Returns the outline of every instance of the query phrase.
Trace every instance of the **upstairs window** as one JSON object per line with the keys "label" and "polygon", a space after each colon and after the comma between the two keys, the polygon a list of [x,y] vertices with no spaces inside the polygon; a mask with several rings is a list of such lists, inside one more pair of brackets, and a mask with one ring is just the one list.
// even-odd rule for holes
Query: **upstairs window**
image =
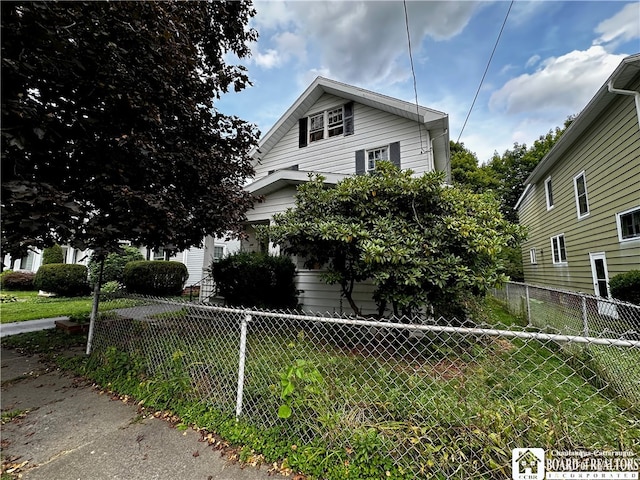
{"label": "upstairs window", "polygon": [[618,236],[620,241],[640,240],[640,207],[637,207],[617,214],[616,217],[618,232]]}
{"label": "upstairs window", "polygon": [[554,204],[553,198],[552,183],[551,177],[548,177],[545,181],[545,191],[547,210],[551,210],[553,208]]}
{"label": "upstairs window", "polygon": [[324,112],[309,117],[309,142],[313,142],[324,138]]}
{"label": "upstairs window", "polygon": [[389,160],[388,147],[384,146],[369,150],[367,150],[367,172],[371,173],[375,172],[377,161]]}
{"label": "upstairs window", "polygon": [[331,137],[343,134],[343,108],[341,107],[327,112],[328,133],[328,137]]}
{"label": "upstairs window", "polygon": [[576,202],[577,212],[578,218],[583,218],[589,214],[589,208],[587,192],[585,172],[584,171],[574,177],[574,187]]}
{"label": "upstairs window", "polygon": [[354,103],[350,102],[341,106],[305,117],[299,119],[299,148],[305,147],[310,143],[329,138],[342,135],[346,136],[354,134]]}
{"label": "upstairs window", "polygon": [[531,249],[530,250],[530,263],[533,265],[537,264],[536,250],[537,249],[533,248]]}
{"label": "upstairs window", "polygon": [[552,251],[553,259],[553,264],[566,264],[567,262],[566,250],[565,246],[564,235],[562,234],[551,238]]}

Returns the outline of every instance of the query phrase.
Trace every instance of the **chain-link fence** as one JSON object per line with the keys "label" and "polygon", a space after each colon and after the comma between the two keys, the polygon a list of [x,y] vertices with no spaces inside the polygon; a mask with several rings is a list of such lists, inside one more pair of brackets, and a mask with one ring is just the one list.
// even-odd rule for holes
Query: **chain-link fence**
{"label": "chain-link fence", "polygon": [[[313,473],[320,478],[408,478],[511,479],[512,448],[535,447],[559,450],[630,450],[640,455],[640,337],[627,331],[619,334],[612,328],[549,331],[531,326],[475,325],[453,328],[443,319],[413,325],[403,321],[380,321],[223,308],[209,305],[147,298],[145,305],[103,314],[95,324],[92,359],[98,364],[108,362],[117,354],[126,354],[126,364],[140,366],[136,381],[163,382],[176,390],[174,394],[204,405],[220,420],[249,426],[234,440],[255,442],[255,436],[287,444],[291,464],[295,465],[296,455],[316,456]],[[618,310],[618,322],[624,315]]]}
{"label": "chain-link fence", "polygon": [[[547,332],[572,335],[640,340],[640,306],[612,299],[512,282],[508,282],[503,288],[494,291],[494,296],[504,302],[510,311],[527,321],[528,325]],[[594,367],[598,369],[599,376],[609,382],[610,386],[626,398],[631,398],[637,403],[640,398],[639,369],[639,357],[632,351],[610,349],[588,344],[576,349],[573,345],[569,344],[564,349],[574,348],[575,355],[587,358]],[[636,376],[629,376],[626,372],[635,372]]]}

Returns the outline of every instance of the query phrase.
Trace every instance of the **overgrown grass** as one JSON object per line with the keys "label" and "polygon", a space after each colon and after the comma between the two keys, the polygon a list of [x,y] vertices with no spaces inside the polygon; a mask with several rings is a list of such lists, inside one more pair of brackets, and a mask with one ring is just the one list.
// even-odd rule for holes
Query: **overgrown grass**
{"label": "overgrown grass", "polygon": [[[556,345],[535,341],[482,339],[428,336],[412,352],[360,350],[339,343],[326,331],[323,337],[301,325],[253,325],[249,332],[243,410],[239,422],[234,418],[238,349],[238,328],[222,328],[212,333],[177,323],[174,331],[157,329],[149,323],[125,322],[108,328],[118,331],[113,343],[97,351],[82,368],[84,373],[100,384],[133,397],[154,409],[170,409],[185,422],[213,431],[234,444],[243,445],[242,459],[259,453],[268,462],[284,459],[284,465],[318,478],[336,479],[423,478],[509,478],[511,449],[524,446],[569,450],[631,450],[640,454],[640,420],[637,412],[618,402],[597,381],[591,365],[583,359],[572,364]],[[509,315],[498,303],[488,299],[488,315],[504,324],[521,324],[522,320]],[[278,413],[284,402],[291,408],[291,417],[280,418]],[[341,328],[338,337],[349,337],[350,331]]]}
{"label": "overgrown grass", "polygon": [[[1,294],[15,297],[17,301],[0,303],[0,323],[18,322],[43,318],[48,318],[64,316],[75,317],[81,317],[90,314],[92,306],[92,297],[40,297],[36,291],[17,291],[3,290]],[[130,300],[119,299],[100,302],[100,312],[117,308],[122,308],[135,305],[136,301]]]}

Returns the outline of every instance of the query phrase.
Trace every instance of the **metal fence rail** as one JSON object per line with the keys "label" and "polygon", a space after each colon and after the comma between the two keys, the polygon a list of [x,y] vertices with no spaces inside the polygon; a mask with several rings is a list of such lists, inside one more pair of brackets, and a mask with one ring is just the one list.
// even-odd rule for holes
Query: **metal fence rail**
{"label": "metal fence rail", "polygon": [[[146,378],[163,379],[230,419],[236,418],[293,446],[312,445],[335,454],[319,457],[324,478],[345,478],[364,453],[378,457],[379,478],[511,478],[511,449],[521,447],[564,449],[632,450],[640,455],[640,337],[628,331],[614,336],[615,329],[599,324],[576,330],[551,329],[497,325],[451,326],[443,319],[423,325],[338,317],[235,309],[146,298],[147,304],[102,315],[95,325],[93,360],[105,363],[114,351],[125,353],[129,361],[144,365]],[[521,309],[522,291],[519,300],[507,295],[508,302]],[[530,318],[540,315],[534,307]]]}
{"label": "metal fence rail", "polygon": [[[640,306],[612,299],[513,282],[509,282],[503,288],[494,290],[494,296],[503,301],[511,312],[522,317],[532,326],[544,331],[572,335],[640,340]],[[613,388],[626,398],[638,399],[640,395],[640,385],[637,381],[637,377],[628,377],[625,372],[638,372],[638,358],[627,355],[624,351],[604,350],[592,344],[577,348],[569,346],[564,348],[574,348],[574,356],[589,357],[591,363],[600,370],[600,377],[607,380]]]}

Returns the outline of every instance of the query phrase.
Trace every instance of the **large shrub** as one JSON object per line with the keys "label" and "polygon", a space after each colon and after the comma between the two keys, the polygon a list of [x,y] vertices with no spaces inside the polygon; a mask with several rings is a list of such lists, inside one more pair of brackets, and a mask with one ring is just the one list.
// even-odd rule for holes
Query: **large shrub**
{"label": "large shrub", "polygon": [[243,252],[227,257],[212,265],[213,275],[220,294],[224,297],[227,304],[235,306],[240,306],[279,309],[287,309],[296,308],[298,303],[294,278],[295,274],[295,266],[289,257],[279,256],[271,256],[266,254],[249,252]]}
{"label": "large shrub", "polygon": [[640,270],[633,270],[616,275],[610,280],[611,295],[615,298],[624,301],[640,305]]}
{"label": "large shrub", "polygon": [[[134,261],[139,261],[144,260],[144,257],[137,248],[130,246],[124,246],[121,253],[111,253],[105,257],[102,279],[102,284],[109,282],[113,282],[124,283],[124,270],[127,263]],[[88,265],[90,281],[92,287],[97,282],[100,268],[100,261],[97,256],[92,255]]]}
{"label": "large shrub", "polygon": [[64,256],[63,251],[60,245],[56,244],[54,246],[48,247],[43,250],[42,257],[42,265],[53,264],[59,264],[64,263]]}
{"label": "large shrub", "polygon": [[188,277],[188,271],[186,266],[182,262],[168,261],[134,261],[127,264],[124,269],[124,273],[123,280],[128,292],[149,295],[177,295],[181,294],[185,283]]}
{"label": "large shrub", "polygon": [[35,273],[23,271],[6,271],[0,277],[0,284],[2,289],[13,290],[23,290],[25,291],[34,290],[34,283]]}
{"label": "large shrub", "polygon": [[47,264],[41,266],[37,272],[34,281],[34,285],[37,289],[63,296],[78,296],[85,295],[89,292],[87,267],[79,264]]}

